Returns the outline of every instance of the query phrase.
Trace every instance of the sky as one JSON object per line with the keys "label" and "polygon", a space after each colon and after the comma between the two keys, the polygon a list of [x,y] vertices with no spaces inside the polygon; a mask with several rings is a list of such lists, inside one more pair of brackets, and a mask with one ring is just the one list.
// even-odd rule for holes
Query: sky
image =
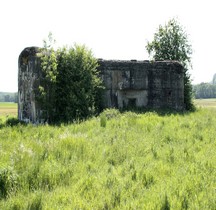
{"label": "sky", "polygon": [[0,2],[0,92],[16,92],[18,88],[18,59],[19,55],[24,48],[32,46],[42,47],[44,38],[46,40],[50,31],[56,40],[57,47],[72,46],[76,43],[86,45],[93,53],[96,58],[128,60],[134,59],[139,60],[148,60],[149,57],[145,47],[148,41],[152,41],[154,34],[160,25],[165,25],[171,18],[176,18],[188,35],[188,39],[191,44],[193,49],[192,60],[193,69],[190,70],[191,77],[193,85],[203,82],[210,82],[216,72],[216,64],[215,60],[216,56],[216,27],[215,22],[216,18],[215,5],[215,0],[119,0],[26,0],[9,0]]}

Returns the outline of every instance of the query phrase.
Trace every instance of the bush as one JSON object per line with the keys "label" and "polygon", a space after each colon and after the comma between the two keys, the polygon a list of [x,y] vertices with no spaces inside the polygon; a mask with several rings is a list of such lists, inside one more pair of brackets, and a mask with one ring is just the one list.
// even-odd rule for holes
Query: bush
{"label": "bush", "polygon": [[41,56],[42,63],[41,66],[44,74],[44,78],[39,89],[39,93],[38,100],[43,110],[46,110],[46,116],[43,116],[50,122],[71,122],[77,120],[84,119],[94,114],[98,113],[101,109],[101,98],[102,82],[99,76],[97,69],[98,66],[97,59],[93,57],[92,52],[84,46],[75,45],[75,47],[66,48],[65,47],[55,52],[52,48],[43,49]]}
{"label": "bush", "polygon": [[73,121],[77,119],[83,119],[96,113],[99,109],[99,104],[97,103],[97,99],[99,91],[102,87],[101,85],[102,83],[98,76],[97,67],[98,66],[97,61],[92,55],[91,51],[87,50],[84,46],[75,46],[75,48],[70,48],[68,49],[64,48],[59,51],[58,60],[58,68],[57,66],[58,74],[56,80],[56,117],[57,121]]}
{"label": "bush", "polygon": [[20,123],[19,119],[18,119],[14,117],[9,117],[6,121],[6,123],[5,121],[6,126],[15,126],[19,124]]}

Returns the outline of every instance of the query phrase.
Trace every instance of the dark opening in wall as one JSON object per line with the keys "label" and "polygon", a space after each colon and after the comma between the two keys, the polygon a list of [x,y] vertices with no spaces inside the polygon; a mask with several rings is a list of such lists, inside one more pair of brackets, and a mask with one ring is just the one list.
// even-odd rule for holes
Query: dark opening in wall
{"label": "dark opening in wall", "polygon": [[132,108],[136,107],[136,98],[131,98],[129,99],[128,100],[128,106],[126,107]]}

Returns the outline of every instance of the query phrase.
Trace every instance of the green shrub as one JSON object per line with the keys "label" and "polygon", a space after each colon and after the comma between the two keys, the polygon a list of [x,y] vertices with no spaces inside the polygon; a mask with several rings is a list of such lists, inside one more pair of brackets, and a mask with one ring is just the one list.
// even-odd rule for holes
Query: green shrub
{"label": "green shrub", "polygon": [[58,68],[57,66],[58,73],[56,80],[56,119],[58,121],[64,121],[68,122],[73,121],[77,119],[83,119],[94,114],[99,110],[99,106],[98,93],[102,87],[101,85],[102,83],[99,77],[97,70],[97,61],[89,50],[83,46],[77,46],[77,45],[73,48],[64,48],[58,51]]}
{"label": "green shrub", "polygon": [[46,110],[44,118],[51,122],[71,122],[86,118],[101,111],[101,105],[102,101],[101,96],[103,86],[97,70],[98,64],[91,51],[84,46],[80,46],[76,45],[69,48],[63,47],[54,52],[53,48],[46,44],[42,50],[40,57],[42,61],[41,66],[43,71],[44,77],[41,81],[40,87],[36,94],[37,95],[37,99],[43,110]]}
{"label": "green shrub", "polygon": [[11,117],[7,119],[5,123],[7,127],[8,126],[15,126],[19,124],[21,122],[17,119],[19,118]]}

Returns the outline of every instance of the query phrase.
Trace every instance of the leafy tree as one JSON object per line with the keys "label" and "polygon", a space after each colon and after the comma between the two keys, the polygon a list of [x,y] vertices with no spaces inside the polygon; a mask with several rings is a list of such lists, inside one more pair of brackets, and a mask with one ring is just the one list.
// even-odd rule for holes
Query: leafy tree
{"label": "leafy tree", "polygon": [[44,75],[39,88],[39,95],[38,100],[42,109],[46,111],[45,116],[49,122],[70,122],[79,119],[85,118],[100,111],[100,104],[101,100],[100,95],[102,88],[102,82],[98,74],[97,68],[98,66],[96,57],[94,59],[92,52],[84,46],[74,45],[76,46],[68,48],[66,47],[60,48],[56,51],[54,51],[52,34],[49,34],[49,41],[44,41],[44,46],[41,50],[40,54],[42,71]]}
{"label": "leafy tree", "polygon": [[57,68],[58,74],[56,78],[56,113],[57,121],[72,121],[75,119],[82,119],[87,117],[93,114],[98,111],[100,107],[98,101],[99,93],[102,88],[102,83],[99,77],[97,70],[98,65],[97,63],[97,59],[94,58],[91,51],[84,46],[75,45],[75,47],[63,48],[58,51],[58,66]]}
{"label": "leafy tree", "polygon": [[190,76],[188,72],[189,68],[192,67],[191,62],[192,49],[190,44],[189,43],[187,35],[180,24],[174,19],[170,19],[168,23],[163,26],[160,25],[157,31],[154,35],[154,38],[152,42],[148,42],[146,48],[150,56],[151,57],[155,60],[175,60],[180,62],[184,67],[184,93],[185,107],[187,110],[191,110],[195,108],[192,102],[192,86]]}

